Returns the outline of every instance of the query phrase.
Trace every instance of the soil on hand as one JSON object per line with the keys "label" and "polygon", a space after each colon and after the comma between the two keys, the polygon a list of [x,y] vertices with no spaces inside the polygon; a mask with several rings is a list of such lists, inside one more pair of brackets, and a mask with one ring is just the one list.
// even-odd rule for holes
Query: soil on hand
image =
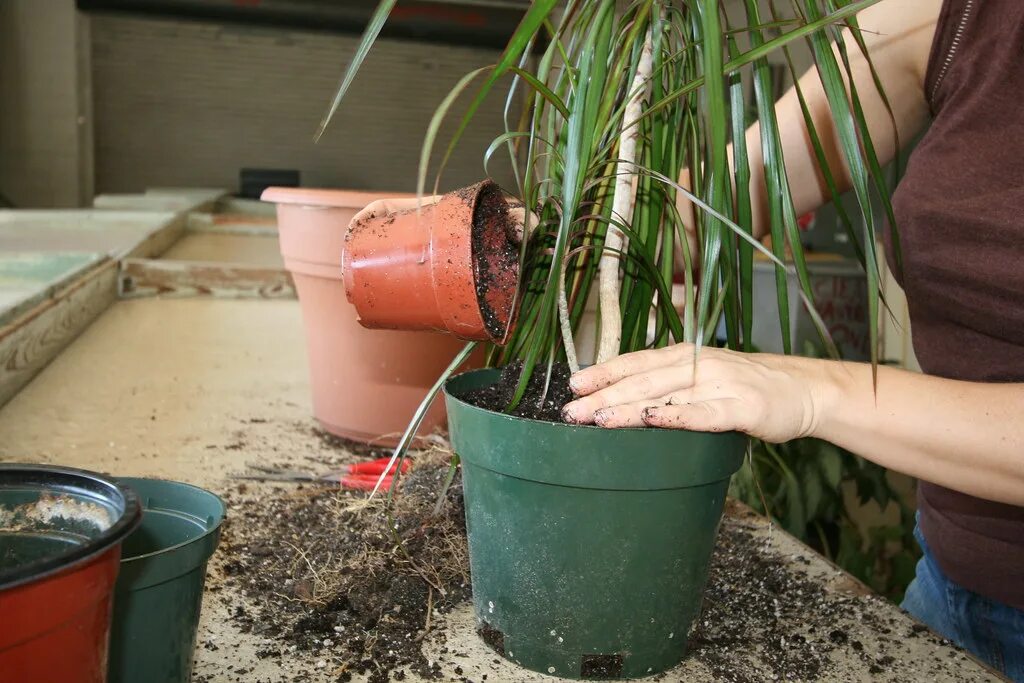
{"label": "soil on hand", "polygon": [[402,680],[407,670],[428,679],[438,676],[438,665],[428,663],[421,650],[422,641],[438,617],[469,596],[469,569],[460,481],[454,481],[437,516],[433,512],[449,468],[444,456],[417,462],[401,483],[389,515],[383,495],[369,502],[364,494],[344,492],[325,486],[276,489],[236,514],[224,537],[225,552],[232,558],[224,567],[227,585],[234,585],[247,598],[231,607],[238,628],[277,640],[282,646],[261,650],[258,657],[287,657],[302,650],[316,658],[331,681],[347,681],[355,674],[367,674],[370,681]]}
{"label": "soil on hand", "polygon": [[497,185],[488,184],[482,189],[474,209],[471,245],[473,257],[474,277],[478,304],[485,328],[493,340],[502,342],[511,323],[519,273],[519,247],[514,236],[515,227],[509,213],[509,207]]}
{"label": "soil on hand", "polygon": [[[521,400],[511,414],[520,417],[551,422],[562,422],[562,408],[575,398],[569,385],[571,370],[566,363],[557,363],[552,366],[550,376],[545,365],[535,368]],[[499,381],[494,384],[468,392],[457,397],[472,405],[497,412],[506,412],[514,396],[522,374],[523,365],[517,362],[503,367]]]}

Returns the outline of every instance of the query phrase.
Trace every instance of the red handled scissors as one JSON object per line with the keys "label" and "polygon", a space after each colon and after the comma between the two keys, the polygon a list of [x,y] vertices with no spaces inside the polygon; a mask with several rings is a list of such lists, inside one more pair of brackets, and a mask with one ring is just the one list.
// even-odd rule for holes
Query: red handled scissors
{"label": "red handled scissors", "polygon": [[372,491],[387,469],[387,474],[381,483],[381,488],[387,488],[391,486],[395,472],[406,473],[411,467],[410,460],[404,460],[399,468],[397,463],[388,468],[391,457],[384,457],[371,461],[349,464],[341,469],[318,475],[296,470],[289,470],[249,464],[249,467],[257,472],[256,474],[236,475],[232,478],[250,480],[271,481],[303,482],[340,485],[343,489],[354,490]]}

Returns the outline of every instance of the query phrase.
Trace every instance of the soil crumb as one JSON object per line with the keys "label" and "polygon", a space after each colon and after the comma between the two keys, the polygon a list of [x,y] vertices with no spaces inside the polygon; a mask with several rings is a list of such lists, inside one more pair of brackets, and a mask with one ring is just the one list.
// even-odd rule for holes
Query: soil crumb
{"label": "soil crumb", "polygon": [[[542,366],[535,368],[520,403],[510,414],[520,417],[551,422],[562,422],[562,408],[575,398],[569,386],[571,371],[567,364],[557,363],[551,367],[550,380],[546,367]],[[505,412],[511,402],[521,377],[523,366],[519,361],[503,368],[500,378],[495,384],[469,392],[459,398],[472,405],[494,411]]]}
{"label": "soil crumb", "polygon": [[282,488],[243,505],[224,534],[224,548],[229,559],[224,565],[225,585],[233,585],[245,597],[229,607],[237,628],[281,642],[258,653],[259,658],[289,658],[303,651],[331,676],[325,680],[346,681],[358,673],[375,682],[404,679],[407,671],[425,678],[439,677],[439,666],[425,658],[420,647],[433,622],[469,596],[469,569],[461,485],[456,478],[436,516],[433,511],[449,470],[445,455],[421,456],[401,484],[389,514],[383,496],[368,502],[365,494],[344,492],[325,486]]}

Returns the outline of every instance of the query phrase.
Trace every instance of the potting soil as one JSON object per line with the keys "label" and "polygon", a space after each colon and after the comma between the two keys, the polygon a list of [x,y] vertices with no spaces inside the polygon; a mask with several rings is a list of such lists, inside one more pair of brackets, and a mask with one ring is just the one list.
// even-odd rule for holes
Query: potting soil
{"label": "potting soil", "polygon": [[509,212],[509,208],[496,185],[482,190],[474,211],[471,243],[477,300],[485,328],[492,339],[502,340],[510,323],[509,317],[512,312],[518,275],[519,246],[515,238],[515,227]]}
{"label": "potting soil", "polygon": [[[325,486],[300,486],[276,490],[274,495],[241,506],[244,511],[232,518],[222,542],[229,559],[224,566],[225,584],[236,586],[249,599],[233,607],[233,620],[239,629],[273,638],[281,644],[257,653],[260,658],[286,658],[297,652],[311,653],[324,662],[324,680],[349,681],[353,674],[367,674],[370,681],[403,680],[406,670],[429,679],[438,676],[438,666],[430,664],[421,652],[422,641],[439,616],[469,597],[468,559],[460,483],[453,483],[437,515],[433,512],[448,471],[446,456],[422,457],[400,484],[390,513],[383,495],[369,502],[365,493],[344,492]],[[243,483],[228,498],[244,498],[249,488]]]}
{"label": "potting soil", "polygon": [[[222,544],[224,582],[237,590],[221,594],[229,600],[235,626],[275,643],[257,652],[257,657],[315,661],[309,681],[345,681],[359,673],[376,682],[442,678],[438,662],[428,662],[421,647],[425,638],[442,638],[444,614],[469,599],[469,568],[460,483],[457,476],[437,517],[432,514],[448,470],[445,453],[413,456],[420,461],[400,486],[392,517],[403,547],[398,549],[382,499],[366,505],[366,495],[319,486],[275,486],[270,493],[240,483],[225,496],[233,506]],[[851,589],[828,589],[823,577],[803,568],[798,557],[782,557],[761,529],[764,523],[745,507],[728,505],[710,569],[703,610],[690,637],[688,671],[706,670],[714,680],[742,683],[769,680],[844,680],[839,663],[854,657],[872,674],[885,674],[885,680],[904,680],[887,669],[900,658],[902,640],[923,638],[935,644],[945,643],[921,625],[909,625],[897,616],[882,617],[881,600],[840,573]],[[462,683],[501,679],[470,666],[457,652],[441,647],[442,660]],[[654,680],[675,680],[671,671]],[[935,671],[944,671],[938,654]]]}
{"label": "potting soil", "polygon": [[[511,414],[520,417],[551,422],[562,422],[562,408],[575,398],[569,386],[571,371],[566,363],[557,363],[552,366],[549,379],[546,366],[539,366],[535,368],[521,400]],[[498,412],[506,412],[518,386],[522,372],[522,363],[516,362],[503,367],[499,381],[491,385],[467,393],[459,398],[475,406]]]}

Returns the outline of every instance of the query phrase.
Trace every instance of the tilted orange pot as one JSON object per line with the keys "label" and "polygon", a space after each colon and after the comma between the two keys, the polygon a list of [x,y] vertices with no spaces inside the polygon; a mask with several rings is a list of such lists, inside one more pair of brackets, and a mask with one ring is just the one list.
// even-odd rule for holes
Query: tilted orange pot
{"label": "tilted orange pot", "polygon": [[[385,446],[394,446],[423,397],[464,344],[450,337],[428,333],[372,330],[360,326],[355,308],[346,299],[341,265],[343,240],[353,215],[373,201],[401,194],[301,188],[267,188],[261,199],[276,203],[281,251],[287,268],[292,273],[302,309],[310,366],[314,417],[330,433],[353,440]],[[437,400],[422,423],[419,434],[426,434],[445,424],[444,402]]]}
{"label": "tilted orange pot", "polygon": [[505,197],[496,184],[488,180],[445,195],[435,204],[362,221],[350,228],[344,244],[343,267],[346,293],[364,326],[373,328],[446,331],[462,339],[504,343],[511,329],[519,272],[519,250]]}

